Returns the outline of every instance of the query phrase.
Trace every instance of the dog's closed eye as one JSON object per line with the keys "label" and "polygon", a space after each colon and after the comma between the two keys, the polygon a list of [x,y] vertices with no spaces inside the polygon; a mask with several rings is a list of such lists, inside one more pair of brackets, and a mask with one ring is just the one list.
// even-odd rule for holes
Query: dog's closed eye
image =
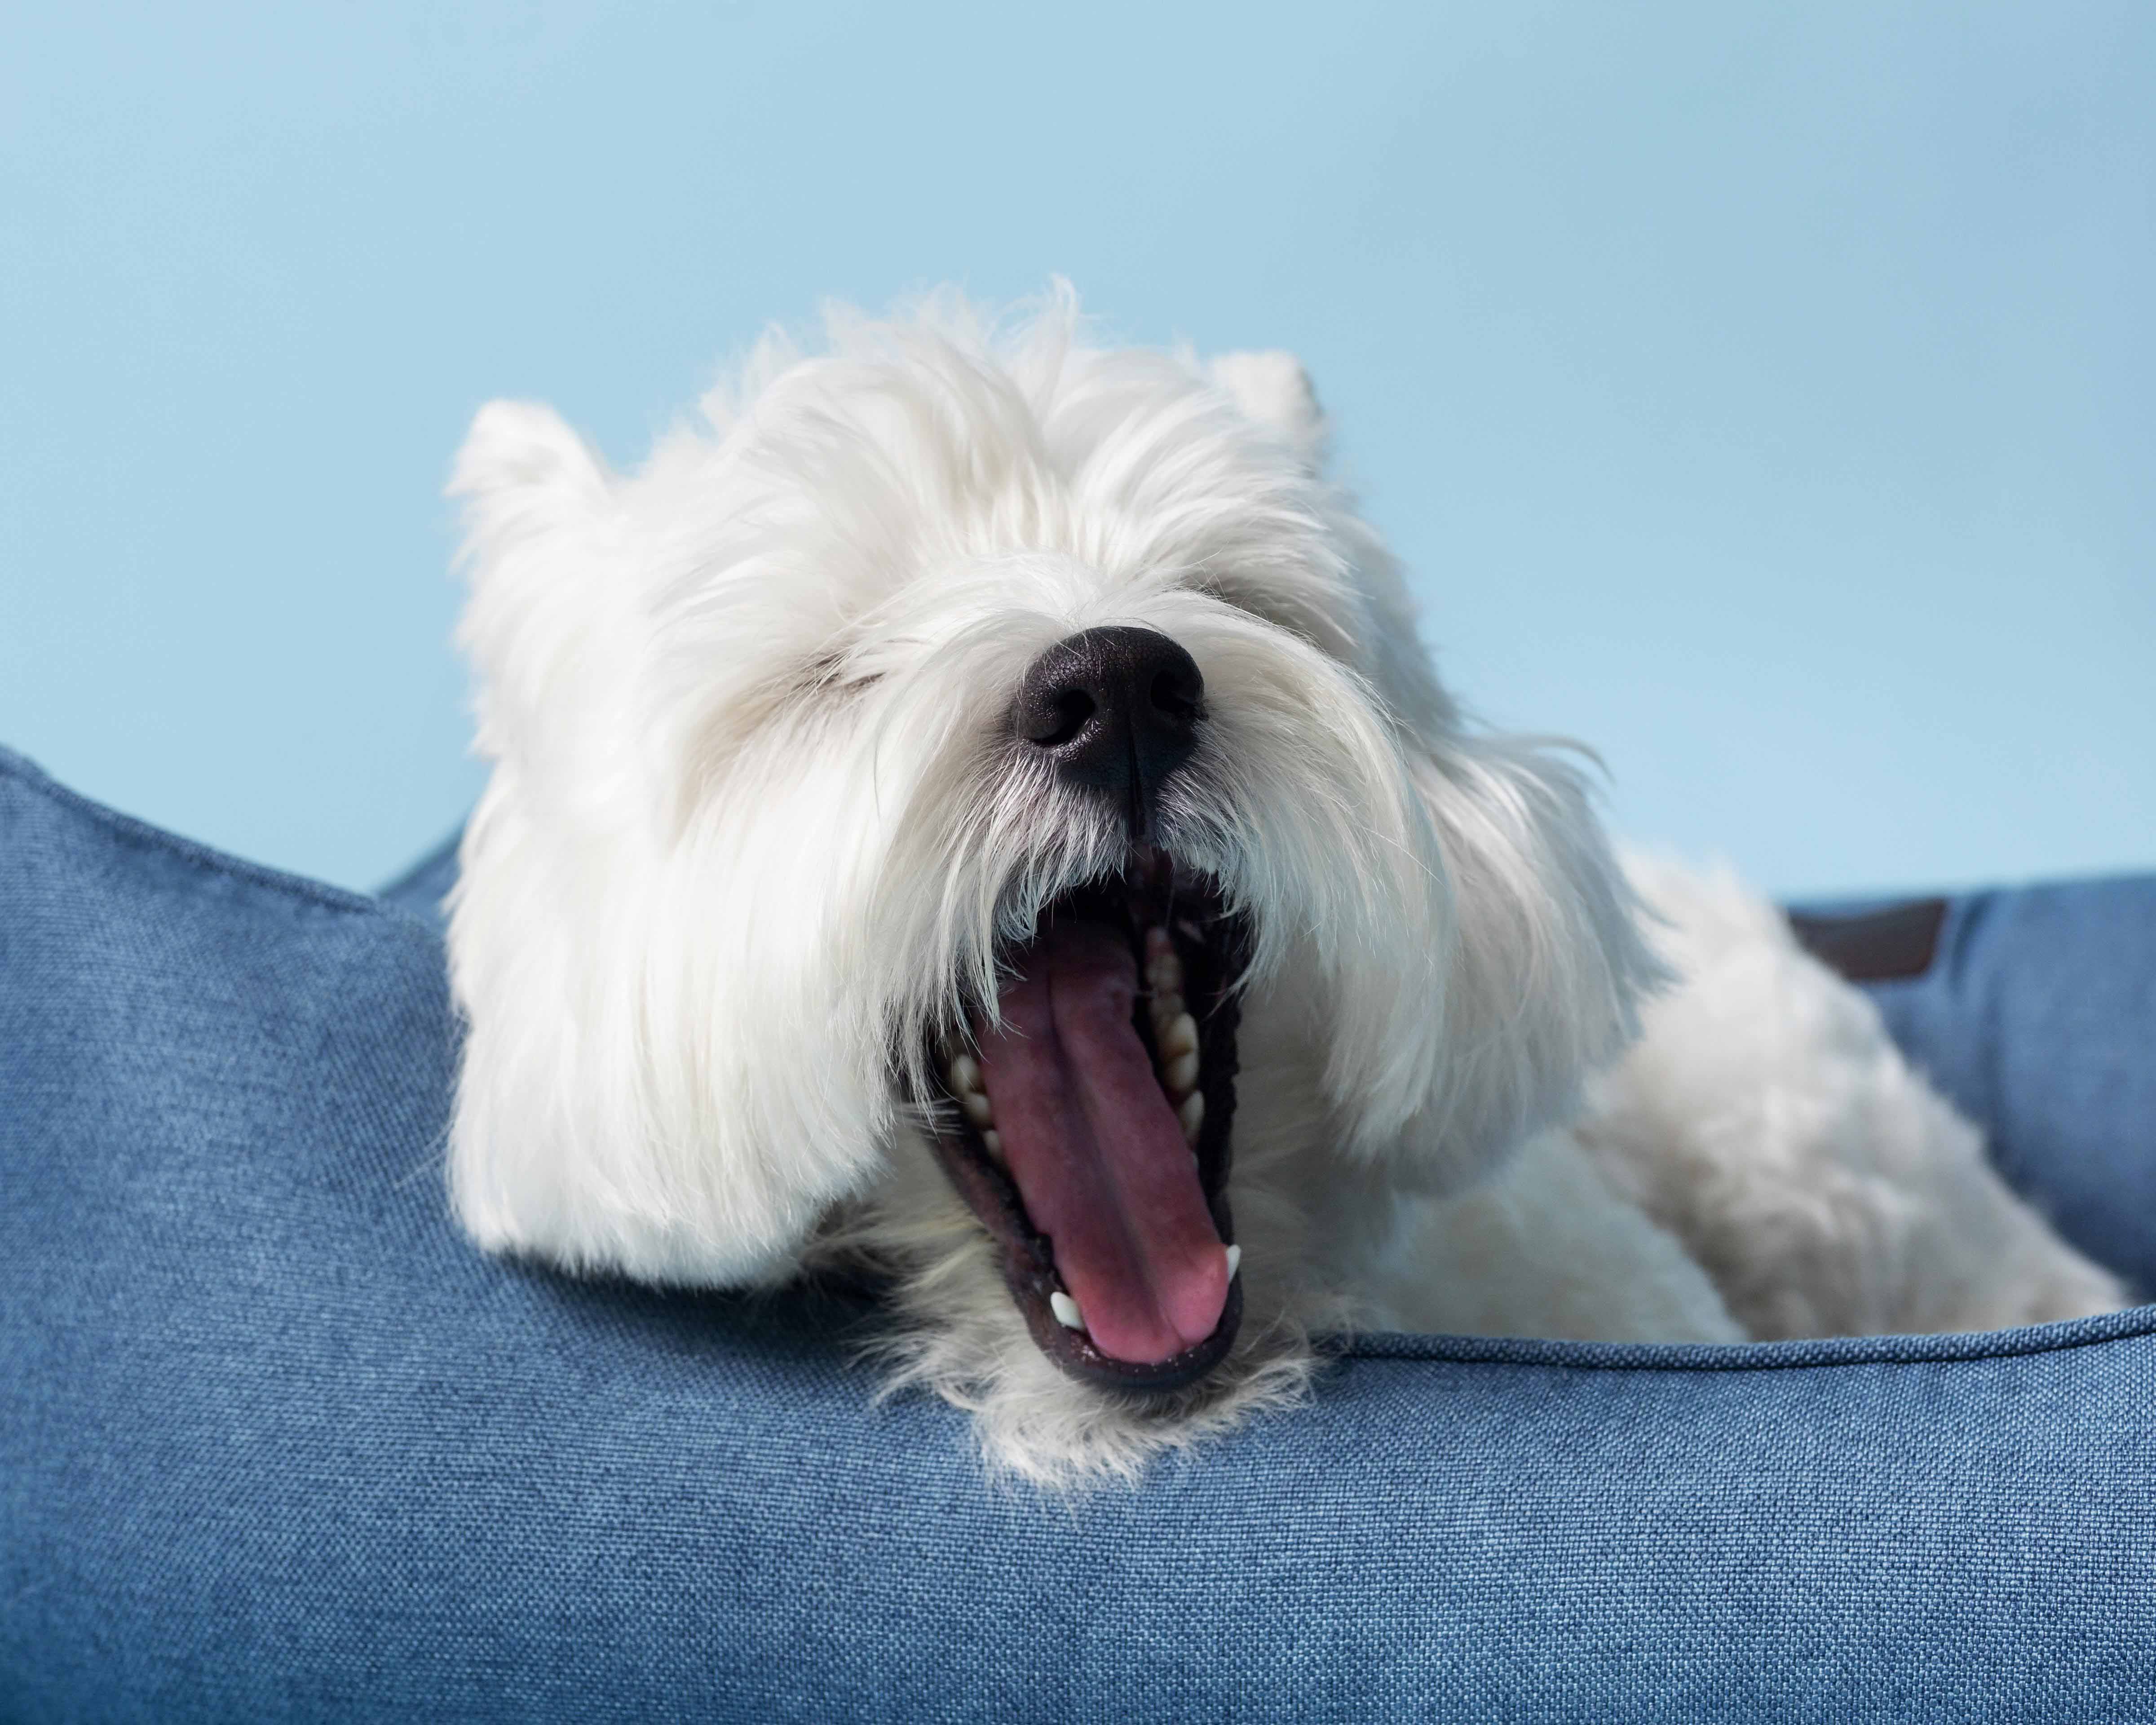
{"label": "dog's closed eye", "polygon": [[883,671],[860,670],[842,653],[834,651],[819,655],[803,668],[799,679],[801,692],[812,696],[850,696],[861,692],[884,680]]}

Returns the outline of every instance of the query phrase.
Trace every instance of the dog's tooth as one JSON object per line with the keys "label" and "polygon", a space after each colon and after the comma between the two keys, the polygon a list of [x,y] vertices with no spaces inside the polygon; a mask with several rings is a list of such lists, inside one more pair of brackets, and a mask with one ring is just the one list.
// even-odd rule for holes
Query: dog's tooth
{"label": "dog's tooth", "polygon": [[1231,1281],[1238,1274],[1242,1255],[1242,1247],[1238,1244],[1231,1244],[1225,1247],[1228,1276]]}
{"label": "dog's tooth", "polygon": [[952,1058],[947,1069],[947,1075],[953,1091],[961,1094],[969,1091],[980,1091],[983,1088],[978,1065],[969,1054],[959,1053]]}
{"label": "dog's tooth", "polygon": [[1199,1056],[1194,1049],[1171,1060],[1163,1070],[1163,1086],[1173,1095],[1181,1096],[1193,1091],[1199,1070]]}
{"label": "dog's tooth", "polygon": [[1156,927],[1147,930],[1145,936],[1146,978],[1156,999],[1169,994],[1180,995],[1183,979],[1183,967],[1167,930]]}
{"label": "dog's tooth", "polygon": [[1174,1014],[1158,1032],[1162,1055],[1170,1059],[1187,1054],[1194,1055],[1199,1047],[1198,1029],[1194,1017],[1186,1010]]}
{"label": "dog's tooth", "polygon": [[994,1117],[991,1103],[988,1096],[979,1091],[962,1091],[959,1096],[961,1105],[968,1118],[976,1127],[985,1129],[993,1125]]}
{"label": "dog's tooth", "polygon": [[992,1127],[983,1130],[982,1137],[983,1147],[990,1157],[1000,1163],[1004,1159],[1000,1134]]}
{"label": "dog's tooth", "polygon": [[1204,1099],[1202,1092],[1194,1091],[1184,1100],[1177,1112],[1187,1142],[1194,1146],[1199,1137],[1204,1114]]}
{"label": "dog's tooth", "polygon": [[1053,1313],[1060,1323],[1069,1329],[1082,1331],[1085,1327],[1081,1312],[1076,1301],[1070,1295],[1060,1289],[1050,1292],[1050,1301]]}

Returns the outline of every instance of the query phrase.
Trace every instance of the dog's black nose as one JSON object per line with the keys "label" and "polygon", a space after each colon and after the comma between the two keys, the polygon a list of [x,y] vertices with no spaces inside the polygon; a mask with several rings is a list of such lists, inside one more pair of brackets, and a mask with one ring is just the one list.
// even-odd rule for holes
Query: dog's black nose
{"label": "dog's black nose", "polygon": [[1204,692],[1202,675],[1189,653],[1167,635],[1140,627],[1116,626],[1091,629],[1051,646],[1029,667],[1020,685],[1014,715],[1017,736],[1051,757],[1061,778],[1105,798],[1127,814],[1132,838],[1148,843],[1153,839],[1158,795],[1166,780],[1186,763],[1194,749]]}

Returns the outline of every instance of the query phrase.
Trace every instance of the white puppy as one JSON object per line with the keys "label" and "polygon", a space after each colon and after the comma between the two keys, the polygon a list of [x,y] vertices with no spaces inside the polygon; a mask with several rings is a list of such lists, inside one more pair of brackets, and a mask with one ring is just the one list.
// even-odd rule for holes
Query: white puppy
{"label": "white puppy", "polygon": [[1303,1389],[1317,1333],[1353,1325],[1611,1338],[1708,1339],[1994,1325],[2102,1310],[2124,1298],[1990,1173],[1976,1135],[1910,1074],[1866,1002],[1798,949],[1779,916],[1727,883],[1645,871],[1645,916],[1561,748],[1471,726],[1433,676],[1393,561],[1324,471],[1324,424],[1299,367],[1278,353],[1194,357],[1090,347],[1066,291],[1023,327],[995,329],[952,298],[889,323],[836,316],[820,357],[772,341],[634,477],[616,477],[547,408],[498,403],[480,412],[459,463],[473,593],[464,624],[491,780],[466,836],[450,933],[456,992],[470,1025],[449,1160],[456,1211],[482,1245],[658,1283],[766,1286],[843,1255],[891,1272],[890,1373],[972,1409],[992,1457],[1044,1481],[1121,1471]]}

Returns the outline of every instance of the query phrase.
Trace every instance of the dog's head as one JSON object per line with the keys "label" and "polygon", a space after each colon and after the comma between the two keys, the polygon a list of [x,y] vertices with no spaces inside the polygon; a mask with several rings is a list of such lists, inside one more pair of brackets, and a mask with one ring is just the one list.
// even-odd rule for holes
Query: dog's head
{"label": "dog's head", "polygon": [[821,1218],[875,1191],[901,1141],[931,1143],[1039,1347],[1071,1374],[1124,1390],[1174,1389],[1228,1352],[1241,1305],[1233,1251],[1240,1015],[1261,1013],[1307,1068],[1312,1153],[1435,1189],[1461,1181],[1568,1100],[1581,1070],[1620,1041],[1645,961],[1576,777],[1543,751],[1466,727],[1429,671],[1393,564],[1323,472],[1323,424],[1298,366],[1281,354],[1220,359],[1091,347],[1063,299],[1022,328],[998,331],[949,300],[890,324],[836,320],[827,352],[805,359],[773,341],[635,477],[616,478],[547,410],[498,403],[481,413],[459,463],[474,590],[462,636],[479,673],[480,746],[494,774],[468,834],[451,937],[457,991],[471,1022],[451,1156],[458,1211],[481,1242],[653,1280],[746,1283],[784,1275]]}

